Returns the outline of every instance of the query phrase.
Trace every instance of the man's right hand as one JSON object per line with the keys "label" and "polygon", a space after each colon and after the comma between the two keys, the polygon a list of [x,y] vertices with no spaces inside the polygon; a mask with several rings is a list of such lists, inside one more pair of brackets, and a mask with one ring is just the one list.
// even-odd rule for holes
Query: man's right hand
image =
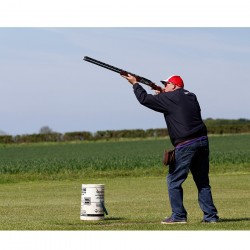
{"label": "man's right hand", "polygon": [[155,95],[159,95],[158,94],[163,92],[163,89],[162,91],[156,90],[155,91]]}

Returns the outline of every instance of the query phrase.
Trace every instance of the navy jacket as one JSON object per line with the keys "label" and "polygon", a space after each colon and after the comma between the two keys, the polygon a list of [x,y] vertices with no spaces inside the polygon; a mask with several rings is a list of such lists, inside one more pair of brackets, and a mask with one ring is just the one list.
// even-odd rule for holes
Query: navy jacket
{"label": "navy jacket", "polygon": [[201,110],[196,95],[182,88],[176,90],[172,92],[161,93],[157,95],[147,94],[143,87],[137,83],[133,86],[134,92],[139,102],[143,105],[155,111],[163,113],[167,126],[171,142],[175,146],[179,143],[184,141],[202,136],[207,135],[207,129],[201,117]]}

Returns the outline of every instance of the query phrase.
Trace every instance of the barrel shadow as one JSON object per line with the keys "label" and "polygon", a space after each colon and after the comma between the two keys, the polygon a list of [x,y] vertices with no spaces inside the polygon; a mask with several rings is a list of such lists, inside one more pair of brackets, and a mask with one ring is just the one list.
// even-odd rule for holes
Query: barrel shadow
{"label": "barrel shadow", "polygon": [[105,221],[114,221],[125,220],[125,218],[121,217],[105,217]]}

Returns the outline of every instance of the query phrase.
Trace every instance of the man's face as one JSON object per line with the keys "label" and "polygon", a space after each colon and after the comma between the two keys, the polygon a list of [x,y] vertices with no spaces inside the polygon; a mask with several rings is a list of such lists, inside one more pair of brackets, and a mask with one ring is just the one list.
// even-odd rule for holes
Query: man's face
{"label": "man's face", "polygon": [[166,82],[165,85],[164,92],[171,92],[175,90],[176,87],[177,86],[169,82]]}

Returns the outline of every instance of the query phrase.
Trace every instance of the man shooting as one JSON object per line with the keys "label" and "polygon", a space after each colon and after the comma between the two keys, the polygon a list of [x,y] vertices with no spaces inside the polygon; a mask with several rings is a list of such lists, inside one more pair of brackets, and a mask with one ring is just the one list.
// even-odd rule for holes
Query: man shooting
{"label": "man shooting", "polygon": [[207,129],[202,120],[200,107],[196,95],[184,89],[184,82],[180,76],[172,76],[162,82],[164,86],[161,91],[157,90],[156,95],[148,94],[138,82],[135,76],[129,74],[121,75],[133,85],[134,92],[136,97],[141,104],[153,110],[164,114],[165,119],[171,141],[175,148],[175,162],[170,164],[167,179],[169,197],[172,213],[170,217],[163,220],[161,224],[166,224],[187,223],[187,212],[183,205],[183,193],[182,184],[186,179],[190,170],[198,190],[198,199],[199,205],[204,214],[203,221],[208,223],[217,222],[219,218],[217,214],[217,210],[213,202],[209,180],[209,144],[207,134]]}

